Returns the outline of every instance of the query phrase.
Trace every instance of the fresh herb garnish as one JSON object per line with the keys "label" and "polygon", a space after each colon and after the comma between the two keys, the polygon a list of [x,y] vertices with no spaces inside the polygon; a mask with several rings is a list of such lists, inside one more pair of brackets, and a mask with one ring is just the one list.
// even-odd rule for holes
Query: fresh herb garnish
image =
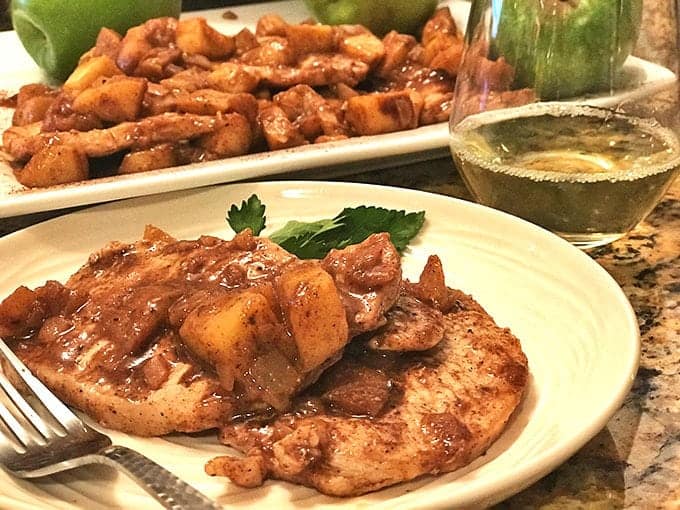
{"label": "fresh herb garnish", "polygon": [[[332,219],[324,219],[313,222],[290,221],[280,229],[270,235],[270,239],[285,249],[301,258],[322,258],[333,248],[341,249],[349,245],[360,243],[373,233],[388,232],[395,247],[401,252],[422,227],[425,215],[424,211],[408,213],[402,210],[393,210],[371,206],[361,206],[354,208],[346,208]],[[247,201],[242,202],[240,210],[235,205],[230,208],[227,220],[234,231],[238,232],[248,226],[257,236],[265,225],[264,207],[256,195],[252,195]]]}
{"label": "fresh herb garnish", "polygon": [[249,197],[247,201],[242,201],[240,207],[235,204],[232,205],[228,212],[226,219],[231,228],[237,233],[247,228],[251,229],[254,235],[259,235],[264,228],[266,220],[265,211],[266,208],[255,194]]}

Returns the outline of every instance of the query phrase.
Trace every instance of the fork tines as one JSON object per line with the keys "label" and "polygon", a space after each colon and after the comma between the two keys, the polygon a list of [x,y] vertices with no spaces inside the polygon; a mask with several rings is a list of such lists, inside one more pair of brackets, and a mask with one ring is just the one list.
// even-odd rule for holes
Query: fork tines
{"label": "fork tines", "polygon": [[[28,370],[1,338],[0,340],[0,361],[3,370],[0,374],[0,423],[0,461],[8,456],[26,452],[33,446],[45,447],[52,440],[65,437],[69,433],[77,432],[88,433],[88,428]],[[32,406],[11,383],[7,376],[12,372],[18,376],[38,405]]]}
{"label": "fork tines", "polygon": [[[145,456],[126,447],[113,445],[109,437],[86,425],[47,389],[23,364],[0,338],[0,447],[0,463],[16,476],[27,478],[44,476],[87,464],[98,463],[115,467],[126,473],[166,508],[172,510],[216,510],[220,507],[194,488]],[[7,377],[8,373],[18,382],[22,381],[34,398],[28,401],[20,394]],[[40,411],[28,402],[40,401]]]}

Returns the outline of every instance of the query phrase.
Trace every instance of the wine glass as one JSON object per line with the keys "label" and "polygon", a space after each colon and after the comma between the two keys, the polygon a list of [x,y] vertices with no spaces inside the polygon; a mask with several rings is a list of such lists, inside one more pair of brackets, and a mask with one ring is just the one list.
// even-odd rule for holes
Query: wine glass
{"label": "wine glass", "polygon": [[[467,27],[464,53],[457,79],[450,122],[450,144],[454,161],[472,195],[478,202],[506,211],[545,227],[583,249],[605,244],[625,235],[654,208],[680,170],[677,70],[678,53],[676,0],[473,0]],[[663,27],[647,20],[664,20]]]}

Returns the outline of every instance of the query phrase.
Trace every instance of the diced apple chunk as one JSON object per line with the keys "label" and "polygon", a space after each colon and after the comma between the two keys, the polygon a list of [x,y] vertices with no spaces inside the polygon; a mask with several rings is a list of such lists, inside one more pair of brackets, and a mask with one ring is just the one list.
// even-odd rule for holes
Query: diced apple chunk
{"label": "diced apple chunk", "polygon": [[344,38],[340,43],[340,51],[351,57],[355,58],[372,66],[378,63],[385,56],[385,48],[382,41],[374,35],[370,33],[365,33]]}
{"label": "diced apple chunk", "polygon": [[105,121],[117,123],[134,120],[139,116],[148,83],[144,78],[125,77],[121,76],[106,79],[80,92],[74,100],[72,106],[74,111],[83,114],[93,114]]}
{"label": "diced apple chunk", "polygon": [[220,157],[231,157],[246,154],[249,150],[252,144],[253,138],[252,130],[248,121],[245,117],[237,113],[223,115],[225,125],[214,132],[206,135],[198,139],[198,144],[211,153]]}
{"label": "diced apple chunk", "polygon": [[250,92],[256,88],[259,83],[259,78],[253,73],[249,72],[241,65],[230,62],[226,62],[216,67],[208,76],[208,80],[211,86],[221,91],[233,93],[246,92]]}
{"label": "diced apple chunk", "polygon": [[37,96],[29,98],[18,105],[13,116],[12,121],[13,125],[18,126],[23,126],[44,120],[46,113],[55,101],[55,97],[53,96],[43,95],[45,96]]}
{"label": "diced apple chunk", "polygon": [[422,60],[425,65],[434,69],[444,69],[450,76],[455,77],[461,64],[463,48],[463,39],[460,37],[456,37],[444,34],[442,34],[432,38],[424,48]]}
{"label": "diced apple chunk", "polygon": [[198,357],[214,366],[218,373],[221,385],[227,390],[231,390],[235,379],[245,372],[255,353],[258,338],[269,331],[276,322],[276,318],[269,302],[265,296],[256,292],[246,291],[227,295],[208,304],[201,305],[188,314],[181,327],[179,333],[188,348]]}
{"label": "diced apple chunk", "polygon": [[88,87],[99,78],[104,77],[109,77],[123,73],[110,56],[102,55],[91,58],[78,65],[63,85],[64,91],[79,91]]}
{"label": "diced apple chunk", "polygon": [[308,371],[320,366],[344,347],[348,340],[348,326],[344,307],[333,279],[318,263],[306,262],[288,268],[276,281],[277,295],[289,329],[297,345],[301,370]]}
{"label": "diced apple chunk", "polygon": [[87,179],[89,171],[88,159],[83,153],[73,146],[62,144],[54,144],[46,147],[37,152],[21,170],[16,173],[17,180],[22,184],[29,187],[44,187],[75,182]]}
{"label": "diced apple chunk", "polygon": [[418,126],[418,121],[423,104],[422,97],[417,92],[405,90],[400,91],[362,95],[350,98],[347,102],[346,120],[357,135],[371,135],[385,133],[414,128]]}
{"label": "diced apple chunk", "polygon": [[256,34],[258,37],[265,36],[285,36],[285,31],[288,24],[280,15],[271,13],[265,15],[258,19],[256,26]]}
{"label": "diced apple chunk", "polygon": [[333,29],[330,25],[321,25],[299,24],[285,26],[285,36],[289,43],[295,55],[299,57],[311,53],[327,53],[333,51],[335,43]]}
{"label": "diced apple chunk", "polygon": [[189,18],[191,19],[180,20],[177,25],[176,36],[176,41],[177,45],[182,51],[192,54],[200,54],[212,59],[228,58],[235,51],[235,44],[232,37],[222,34],[208,25],[207,21],[203,18]]}
{"label": "diced apple chunk", "polygon": [[127,174],[143,172],[175,166],[177,162],[174,145],[170,144],[161,144],[147,149],[131,152],[125,155],[118,170],[118,174]]}

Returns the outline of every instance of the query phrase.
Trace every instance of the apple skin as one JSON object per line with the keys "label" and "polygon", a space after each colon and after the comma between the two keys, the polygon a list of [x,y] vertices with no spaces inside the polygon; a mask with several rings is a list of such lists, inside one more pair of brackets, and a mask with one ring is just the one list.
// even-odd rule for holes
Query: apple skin
{"label": "apple skin", "polygon": [[432,14],[437,5],[438,0],[385,0],[381,1],[367,0],[305,0],[305,4],[319,22],[332,25],[345,24],[360,24],[365,26],[378,36],[382,36],[391,30],[395,30],[402,33],[416,34]]}
{"label": "apple skin", "polygon": [[10,11],[14,28],[26,50],[49,77],[58,80],[64,80],[76,66],[80,56],[93,46],[99,31],[103,27],[111,28],[122,34],[129,28],[155,17],[167,16],[178,17],[181,10],[181,0],[150,0],[146,1],[130,0],[12,0]]}
{"label": "apple skin", "polygon": [[497,33],[492,42],[492,51],[503,57],[516,68],[515,87],[520,88],[527,87],[534,88],[538,97],[542,99],[556,99],[572,97],[585,93],[609,88],[614,76],[633,49],[639,33],[642,11],[642,0],[503,0],[500,13]]}

